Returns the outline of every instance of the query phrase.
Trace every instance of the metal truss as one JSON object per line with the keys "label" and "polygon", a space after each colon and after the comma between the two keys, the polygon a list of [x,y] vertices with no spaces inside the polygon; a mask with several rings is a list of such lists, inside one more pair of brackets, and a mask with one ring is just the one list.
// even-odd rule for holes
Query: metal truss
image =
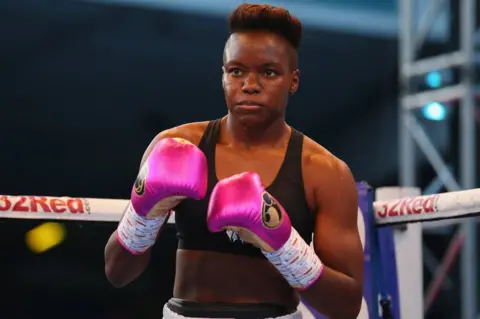
{"label": "metal truss", "polygon": [[[460,50],[421,60],[416,59],[417,52],[424,42],[434,22],[446,5],[446,0],[430,0],[426,10],[421,14],[420,19],[415,19],[414,12],[415,0],[400,0],[399,5],[399,72],[401,89],[399,103],[399,140],[400,186],[417,186],[415,158],[416,145],[420,149],[437,174],[437,180],[450,191],[454,191],[476,187],[475,117],[474,109],[475,105],[474,86],[474,41],[476,5],[475,0],[460,0]],[[460,163],[458,180],[453,174],[421,124],[412,112],[430,101],[445,102],[453,100],[459,100],[460,153],[459,155]],[[462,219],[458,232],[452,241],[451,246],[458,245],[458,239],[463,242],[461,257],[461,319],[476,319],[477,313],[477,291],[476,224],[475,219]],[[412,78],[432,71],[452,68],[459,67],[461,71],[460,83],[430,91],[417,93],[412,91],[411,86]]]}

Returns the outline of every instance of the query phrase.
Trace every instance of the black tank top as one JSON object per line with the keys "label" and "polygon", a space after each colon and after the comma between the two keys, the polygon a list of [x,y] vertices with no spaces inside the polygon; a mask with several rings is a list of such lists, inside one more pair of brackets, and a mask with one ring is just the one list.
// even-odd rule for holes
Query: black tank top
{"label": "black tank top", "polygon": [[[235,234],[225,232],[213,233],[208,230],[206,220],[208,205],[212,190],[218,181],[215,166],[215,149],[219,136],[221,119],[209,122],[198,147],[206,154],[208,166],[208,187],[206,195],[202,200],[197,201],[189,199],[184,200],[175,209],[175,218],[178,237],[179,241],[178,248],[186,250],[201,250],[244,255],[255,257],[263,257],[261,251],[252,245],[241,242]],[[278,200],[287,212],[295,229],[307,243],[311,243],[314,223],[313,215],[309,210],[306,200],[302,175],[302,158],[303,134],[292,128],[291,135],[284,160],[274,181],[266,190]]]}

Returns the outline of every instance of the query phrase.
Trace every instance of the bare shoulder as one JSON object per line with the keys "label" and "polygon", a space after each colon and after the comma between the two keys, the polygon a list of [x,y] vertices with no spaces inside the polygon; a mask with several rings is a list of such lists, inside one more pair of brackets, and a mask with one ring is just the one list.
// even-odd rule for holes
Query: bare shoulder
{"label": "bare shoulder", "polygon": [[305,182],[316,188],[321,181],[323,185],[327,184],[333,180],[349,179],[353,178],[350,169],[346,163],[327,150],[327,149],[310,138],[305,135],[304,139],[302,157],[302,162],[303,174],[305,178]]}
{"label": "bare shoulder", "polygon": [[[355,181],[350,169],[346,163],[334,155],[325,148],[306,136],[304,139],[302,157],[302,174],[305,187],[306,197],[307,201],[316,214],[322,212],[323,216],[327,216],[331,213],[336,215],[343,216],[345,215],[347,220],[355,220],[356,226],[356,218],[351,217],[356,215],[358,204],[358,199]],[[324,213],[325,209],[330,212]]]}
{"label": "bare shoulder", "polygon": [[181,138],[187,140],[193,144],[198,145],[200,142],[205,130],[208,125],[209,121],[204,121],[200,122],[193,122],[184,124],[171,128],[165,130],[156,135],[150,143],[143,155],[140,166],[142,166],[154,148],[157,143],[162,139],[167,138]]}
{"label": "bare shoulder", "polygon": [[164,138],[172,138],[176,137],[185,139],[196,145],[198,145],[200,142],[204,132],[209,122],[207,121],[203,121],[201,122],[195,122],[183,124],[163,131],[158,134],[154,139],[154,142],[158,142],[160,140]]}

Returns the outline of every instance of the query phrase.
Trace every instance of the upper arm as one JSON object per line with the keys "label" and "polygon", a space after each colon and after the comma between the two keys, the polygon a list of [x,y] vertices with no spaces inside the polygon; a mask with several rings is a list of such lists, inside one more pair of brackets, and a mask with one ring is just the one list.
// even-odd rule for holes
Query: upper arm
{"label": "upper arm", "polygon": [[324,264],[329,267],[356,279],[359,284],[363,284],[363,263],[364,255],[357,224],[358,212],[358,195],[354,179],[350,170],[347,165],[334,157],[334,161],[328,161],[328,167],[323,163],[323,168],[317,170],[316,184],[314,188],[314,194],[316,209],[316,213],[313,242],[315,251]]}
{"label": "upper arm", "polygon": [[141,168],[148,158],[150,154],[153,150],[155,146],[161,139],[168,138],[181,138],[187,140],[195,145],[199,144],[204,131],[208,123],[209,122],[197,122],[193,123],[189,123],[172,128],[163,131],[156,135],[150,143],[146,149],[143,155],[141,160],[140,167]]}

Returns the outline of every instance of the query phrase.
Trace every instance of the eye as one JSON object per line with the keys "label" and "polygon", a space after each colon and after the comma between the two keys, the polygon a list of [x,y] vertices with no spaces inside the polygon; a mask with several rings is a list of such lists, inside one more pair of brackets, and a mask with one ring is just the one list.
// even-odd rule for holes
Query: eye
{"label": "eye", "polygon": [[228,70],[228,73],[234,76],[238,76],[242,75],[242,71],[238,68],[232,68]]}
{"label": "eye", "polygon": [[268,77],[272,77],[277,75],[277,72],[273,70],[272,70],[268,69],[270,70],[265,70],[264,73],[264,75]]}

